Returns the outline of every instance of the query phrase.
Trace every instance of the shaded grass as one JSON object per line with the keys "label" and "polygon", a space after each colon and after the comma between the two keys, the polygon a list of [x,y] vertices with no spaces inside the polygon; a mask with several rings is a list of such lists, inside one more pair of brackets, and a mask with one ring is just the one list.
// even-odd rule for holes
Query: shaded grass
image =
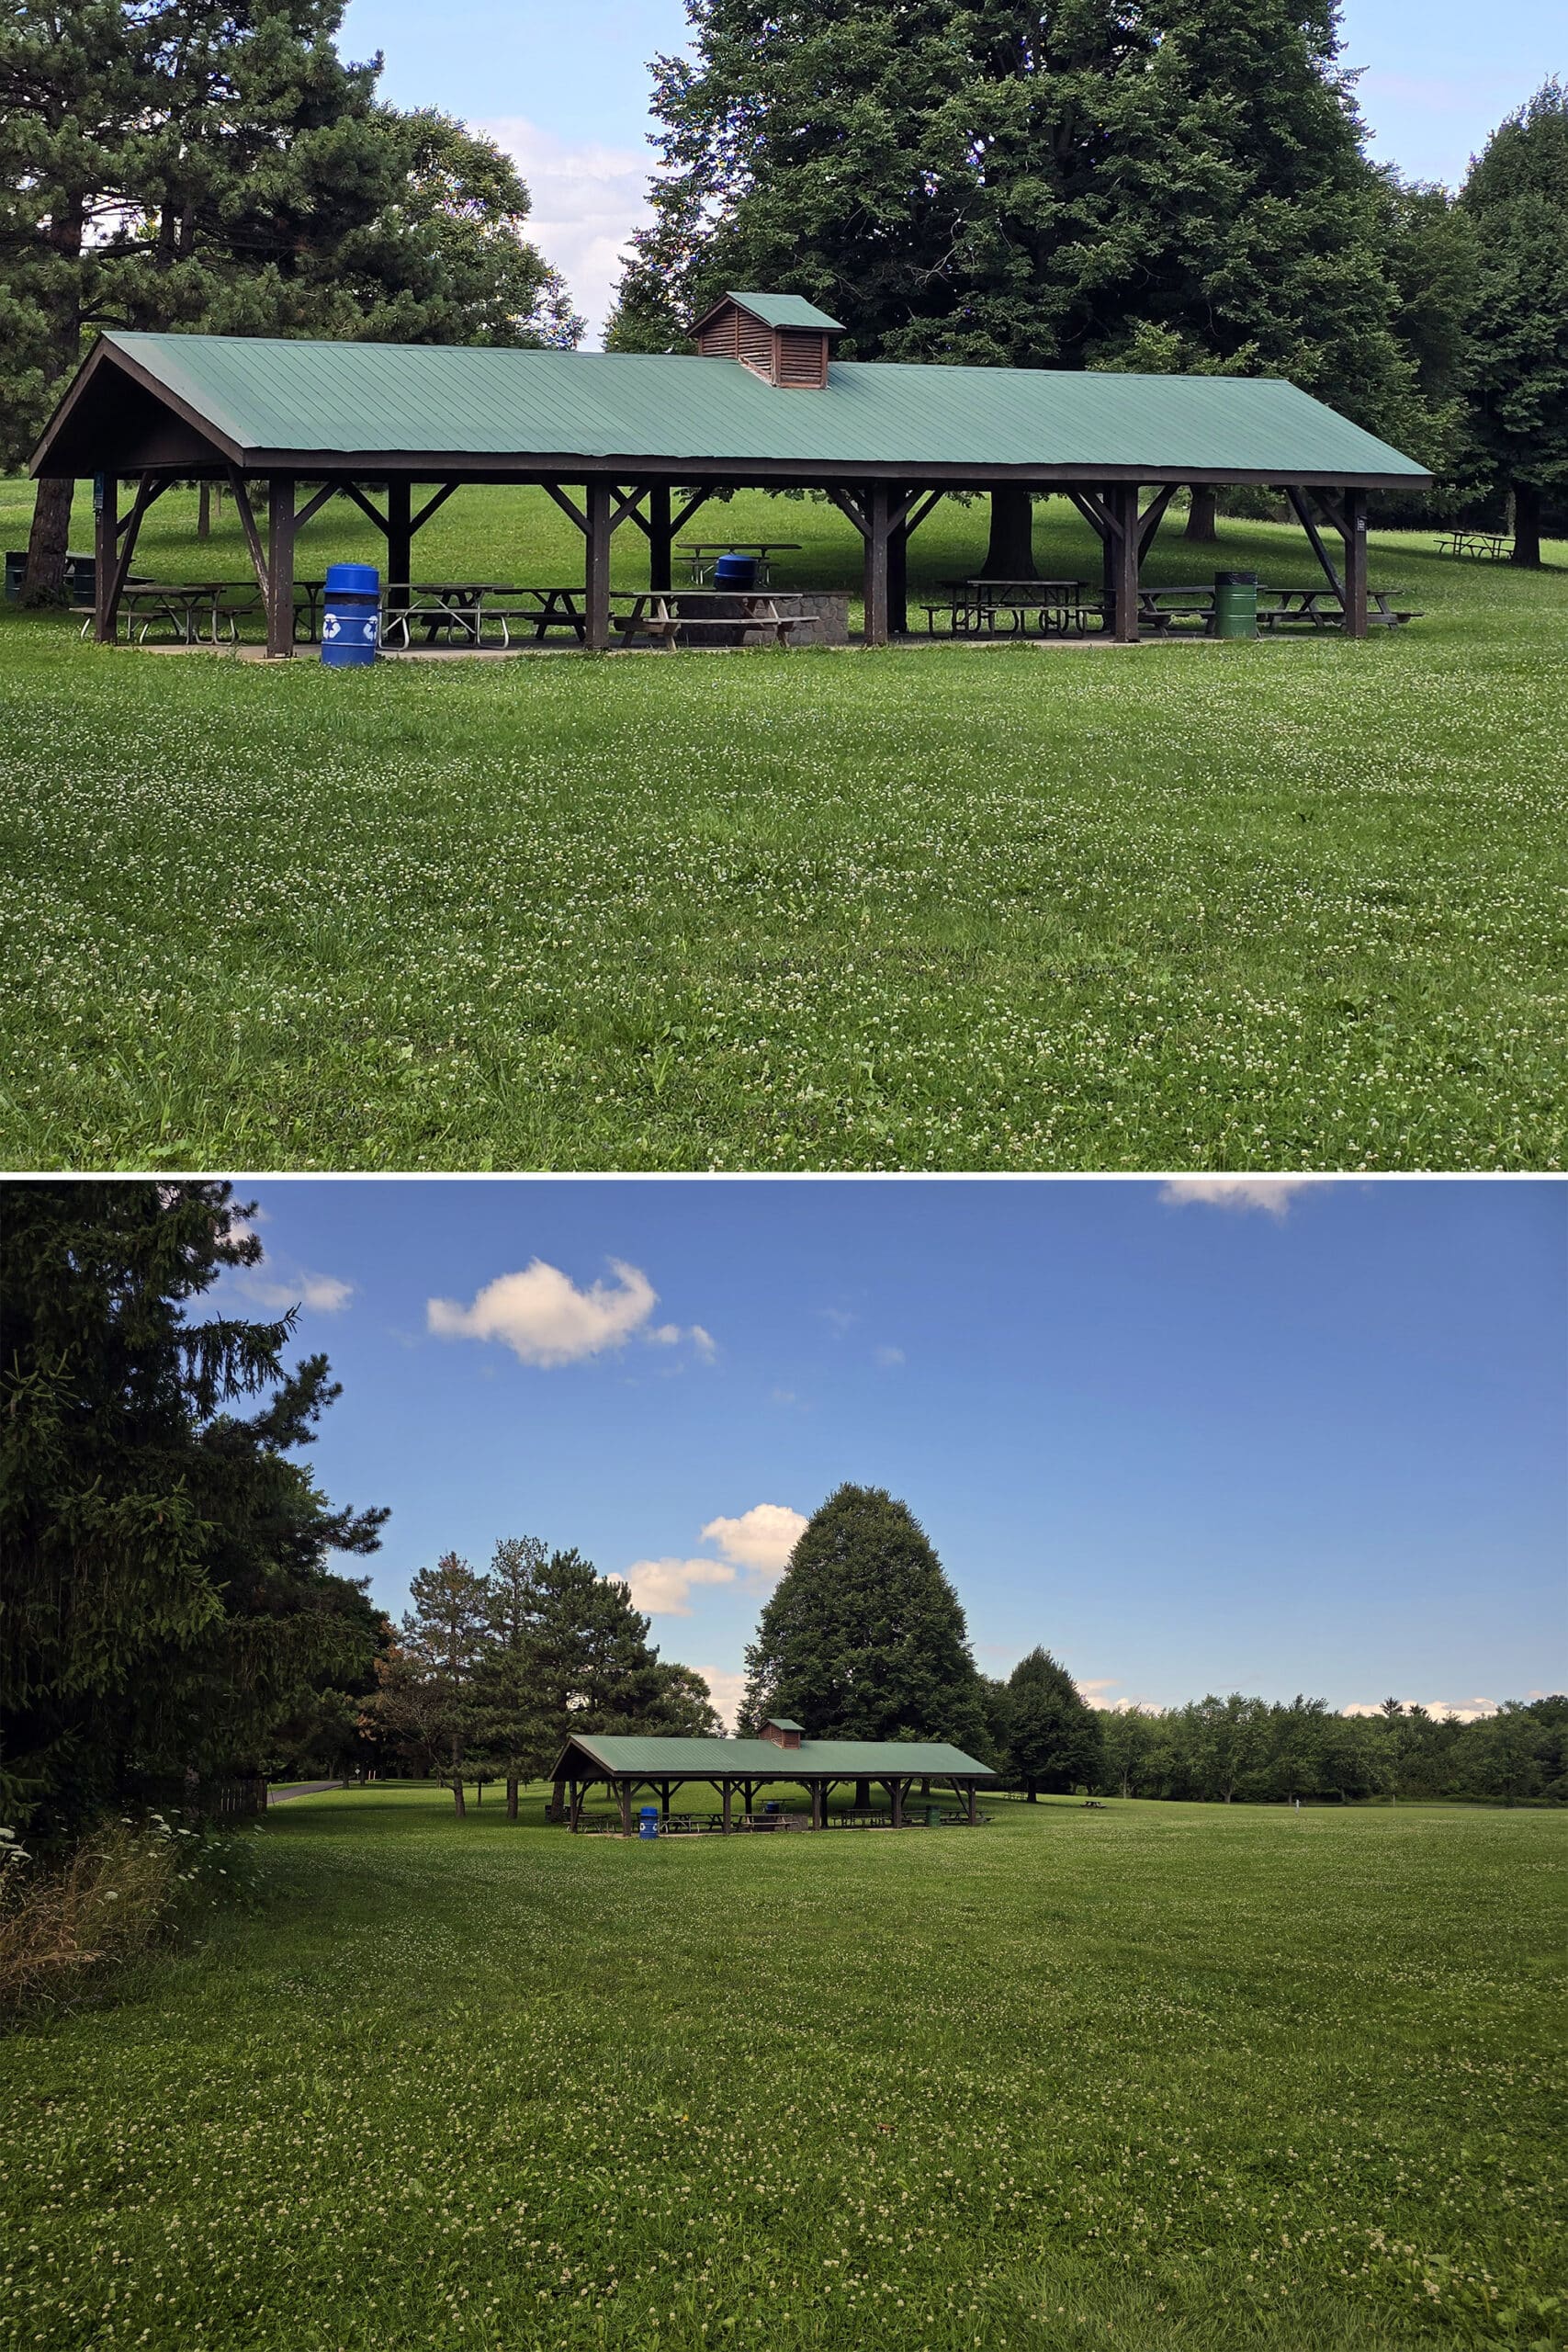
{"label": "shaded grass", "polygon": [[837,2347],[1278,2346],[1562,2346],[1564,2159],[1560,2135],[1562,1822],[1539,1815],[1144,1805],[1004,1807],[989,1830],[660,1843],[575,1839],[486,1807],[457,1825],[442,1792],[389,1788],[293,1803],[266,1830],[276,1895],[265,1917],[219,1918],[210,1938],[115,2011],[77,2015],[0,2046],[7,2256],[0,2343],[362,2350],[421,2346]]}
{"label": "shaded grass", "polygon": [[[1438,560],[1429,538],[1374,539],[1373,578],[1407,587],[1429,618],[1370,643],[624,657],[386,666],[357,675],[85,648],[71,622],[9,615],[0,634],[8,1001],[0,1015],[0,1141],[14,1166],[1032,1168],[1550,1168],[1563,1157],[1563,758],[1568,700],[1568,580]],[[534,492],[459,492],[419,542],[430,576],[573,577],[570,527]],[[832,509],[753,497],[703,527],[807,540],[791,576],[820,585],[853,576],[850,527]],[[233,526],[198,550],[190,497],[154,509],[142,553],[166,577],[244,571]],[[942,510],[915,540],[917,585],[974,568],[984,543],[979,508]],[[1228,523],[1218,560],[1305,582],[1311,563],[1295,533]],[[367,526],[333,508],[309,530],[300,570],[375,552]],[[1042,567],[1088,575],[1094,554],[1085,528],[1053,503],[1037,531]],[[1155,548],[1153,577],[1208,573],[1175,537]],[[620,534],[617,577],[636,582],[641,545]]]}

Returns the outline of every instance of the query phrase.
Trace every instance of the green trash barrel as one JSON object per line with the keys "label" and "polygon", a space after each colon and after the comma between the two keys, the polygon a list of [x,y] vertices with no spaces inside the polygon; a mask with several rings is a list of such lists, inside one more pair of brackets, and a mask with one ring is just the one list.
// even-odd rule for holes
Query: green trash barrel
{"label": "green trash barrel", "polygon": [[1223,639],[1251,639],[1258,635],[1258,576],[1253,572],[1220,571],[1215,574],[1214,590],[1213,636]]}
{"label": "green trash barrel", "polygon": [[928,1804],[925,1808],[926,1826],[941,1826],[942,1820],[942,1806],[939,1804]]}

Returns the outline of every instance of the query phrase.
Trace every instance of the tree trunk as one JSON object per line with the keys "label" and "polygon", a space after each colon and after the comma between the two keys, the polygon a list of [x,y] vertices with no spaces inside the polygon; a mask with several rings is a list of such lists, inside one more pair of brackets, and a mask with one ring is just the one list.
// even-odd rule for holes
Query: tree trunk
{"label": "tree trunk", "polygon": [[1032,552],[1032,504],[1031,492],[1019,487],[998,487],[990,493],[990,539],[978,576],[987,579],[1030,581],[1038,577]]}
{"label": "tree trunk", "polygon": [[1034,1804],[1038,1801],[1035,1785],[1033,1780],[1027,1780],[1026,1784],[1026,1801],[1031,1804]]}
{"label": "tree trunk", "polygon": [[554,1782],[551,1808],[551,1817],[557,1819],[563,1817],[566,1806],[566,1783],[558,1780]]}
{"label": "tree trunk", "polygon": [[870,1809],[871,1804],[869,1780],[857,1780],[855,1783],[854,1803],[854,1809],[863,1811]]}
{"label": "tree trunk", "polygon": [[70,516],[74,483],[69,480],[45,479],[38,483],[28,549],[28,559],[22,601],[28,605],[57,605],[66,602],[65,577]]}
{"label": "tree trunk", "polygon": [[1510,561],[1517,566],[1540,569],[1541,563],[1540,544],[1541,495],[1534,485],[1515,483],[1513,492],[1514,513],[1514,533]]}
{"label": "tree trunk", "polygon": [[1184,537],[1187,542],[1212,545],[1217,543],[1217,491],[1213,485],[1191,485],[1190,491],[1190,505]]}
{"label": "tree trunk", "polygon": [[209,537],[211,524],[211,502],[212,485],[204,480],[198,488],[198,507],[197,535],[198,541],[206,542]]}
{"label": "tree trunk", "polygon": [[457,1817],[466,1817],[466,1802],[463,1783],[460,1774],[454,1776],[451,1784],[456,1814]]}
{"label": "tree trunk", "polygon": [[507,1817],[510,1821],[516,1821],[518,1817],[519,1781],[514,1777],[508,1777],[506,1783],[506,1797]]}

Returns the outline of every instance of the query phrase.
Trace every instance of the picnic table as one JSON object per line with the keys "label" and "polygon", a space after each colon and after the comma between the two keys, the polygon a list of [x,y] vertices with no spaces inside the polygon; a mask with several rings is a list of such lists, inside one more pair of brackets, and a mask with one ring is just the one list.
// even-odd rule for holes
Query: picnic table
{"label": "picnic table", "polygon": [[1031,612],[1036,615],[1039,628],[1081,629],[1098,605],[1085,600],[1085,582],[1077,580],[1010,580],[987,578],[942,582],[949,602],[921,606],[928,618],[928,634],[935,634],[935,616],[940,612],[950,613],[952,634],[997,634],[998,619],[1006,616],[1009,634],[1023,633]]}
{"label": "picnic table", "polygon": [[683,541],[679,543],[679,550],[689,565],[693,583],[700,583],[707,578],[715,557],[724,553],[754,555],[758,563],[757,585],[763,587],[770,585],[769,557],[773,552],[798,551],[802,543],[787,542]]}
{"label": "picnic table", "polygon": [[[1340,593],[1325,583],[1304,588],[1259,586],[1258,620],[1260,630],[1271,630],[1280,627],[1308,626],[1317,628],[1338,628],[1343,626],[1344,609]],[[1420,616],[1413,610],[1396,608],[1396,600],[1412,593],[1397,585],[1368,590],[1369,623],[1399,627]]]}
{"label": "picnic table", "polygon": [[[261,591],[253,582],[158,582],[134,577],[120,593],[119,612],[124,617],[127,641],[145,642],[150,630],[161,625],[168,627],[176,643],[238,641],[238,620],[262,612]],[[294,638],[312,642],[319,631],[319,613],[325,580],[299,580],[294,584]],[[84,627],[84,636],[93,626],[91,618]]]}
{"label": "picnic table", "polygon": [[1456,527],[1438,540],[1438,551],[1458,557],[1485,556],[1497,560],[1512,554],[1513,538],[1504,532]]}
{"label": "picnic table", "polygon": [[778,647],[787,647],[791,634],[803,624],[804,615],[781,613],[773,595],[759,591],[649,591],[626,594],[629,610],[614,614],[612,626],[630,642],[636,636],[649,637],[673,649],[677,641],[701,641],[705,638],[716,645],[742,642],[749,632],[770,632]]}

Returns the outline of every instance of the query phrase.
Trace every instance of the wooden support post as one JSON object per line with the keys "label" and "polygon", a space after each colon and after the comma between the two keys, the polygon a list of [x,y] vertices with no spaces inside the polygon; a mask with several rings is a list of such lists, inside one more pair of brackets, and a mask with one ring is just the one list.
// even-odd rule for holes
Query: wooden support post
{"label": "wooden support post", "polygon": [[824,1829],[826,1823],[825,1791],[820,1781],[813,1781],[810,1785],[810,1792],[813,1830]]}
{"label": "wooden support post", "polygon": [[667,1826],[670,1814],[671,1792],[671,1783],[667,1781],[660,1784],[660,1818],[661,1826]]}
{"label": "wooden support post", "polygon": [[267,652],[268,658],[291,658],[294,645],[294,480],[288,476],[269,478],[268,544],[266,594]]}
{"label": "wooden support post", "polygon": [[886,483],[870,484],[864,494],[865,533],[863,582],[864,622],[863,639],[867,647],[887,645],[889,633],[889,559],[891,492]]}
{"label": "wooden support post", "polygon": [[890,638],[904,636],[908,630],[908,550],[910,526],[906,517],[890,530],[887,556],[887,626]]}
{"label": "wooden support post", "polygon": [[896,1776],[890,1782],[892,1826],[896,1830],[903,1826],[903,1802],[904,1781]]}
{"label": "wooden support post", "polygon": [[976,1821],[976,1787],[972,1780],[967,1787],[967,1815],[970,1825],[975,1825]]}
{"label": "wooden support post", "polygon": [[623,1834],[629,1838],[632,1834],[631,1815],[631,1782],[624,1779],[618,1783],[619,1800]]}
{"label": "wooden support post", "polygon": [[569,1828],[574,1835],[578,1831],[581,1815],[581,1792],[580,1784],[574,1778],[570,1784]]}
{"label": "wooden support post", "polygon": [[727,1834],[731,1831],[732,1800],[732,1782],[726,1778],[721,1783],[723,1831]]}
{"label": "wooden support post", "polygon": [[745,1814],[749,1815],[752,1812],[754,1804],[754,1783],[749,1780],[742,1783]]}
{"label": "wooden support post", "polygon": [[589,650],[604,651],[609,645],[611,519],[612,484],[600,479],[586,485],[585,576],[586,644]]}
{"label": "wooden support post", "polygon": [[1365,639],[1369,634],[1368,600],[1367,494],[1353,489],[1343,493],[1339,528],[1345,549],[1345,632],[1353,639]]}
{"label": "wooden support post", "polygon": [[412,567],[412,484],[406,478],[390,480],[386,484],[386,587],[384,608],[388,622],[407,607]]}
{"label": "wooden support post", "polygon": [[664,483],[651,485],[648,494],[648,530],[649,544],[649,588],[655,590],[670,590],[672,586],[672,549],[671,495],[670,486]]}
{"label": "wooden support post", "polygon": [[114,642],[117,607],[116,580],[118,560],[118,477],[111,472],[101,477],[95,514],[95,639],[99,643]]}
{"label": "wooden support post", "polygon": [[1111,573],[1111,594],[1112,602],[1114,637],[1119,643],[1135,643],[1138,638],[1139,535],[1139,514],[1137,484],[1116,484],[1108,491],[1106,502],[1112,522],[1107,550]]}

